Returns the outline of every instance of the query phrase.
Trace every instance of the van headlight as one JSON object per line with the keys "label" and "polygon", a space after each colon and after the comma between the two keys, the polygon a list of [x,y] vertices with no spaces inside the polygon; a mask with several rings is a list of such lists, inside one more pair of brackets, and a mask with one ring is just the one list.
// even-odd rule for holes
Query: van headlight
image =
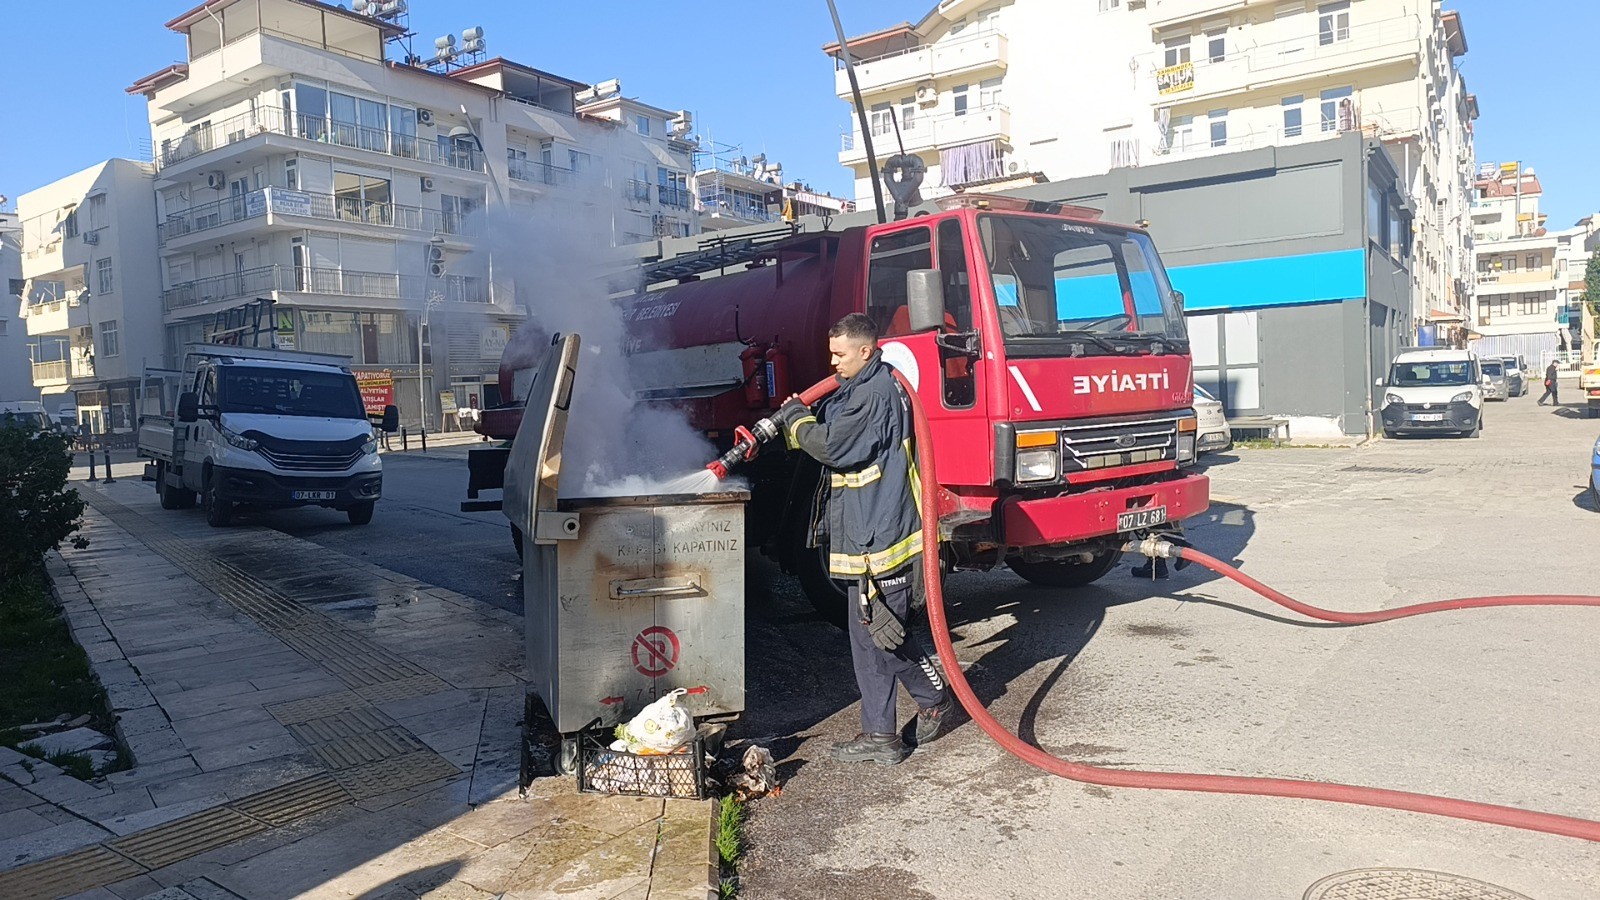
{"label": "van headlight", "polygon": [[1056,478],[1058,473],[1058,453],[1056,449],[1038,449],[1018,452],[1016,459],[1016,482],[1027,483],[1052,480]]}
{"label": "van headlight", "polygon": [[376,455],[378,452],[378,443],[374,438],[369,437],[361,448],[364,455]]}
{"label": "van headlight", "polygon": [[1384,397],[1384,405],[1405,404],[1404,398],[1394,393],[1386,393]]}
{"label": "van headlight", "polygon": [[228,444],[239,449],[247,451],[255,451],[259,445],[258,441],[219,425],[218,429]]}
{"label": "van headlight", "polygon": [[1458,394],[1452,397],[1450,402],[1455,403],[1459,403],[1470,402],[1474,395],[1469,391],[1458,393]]}

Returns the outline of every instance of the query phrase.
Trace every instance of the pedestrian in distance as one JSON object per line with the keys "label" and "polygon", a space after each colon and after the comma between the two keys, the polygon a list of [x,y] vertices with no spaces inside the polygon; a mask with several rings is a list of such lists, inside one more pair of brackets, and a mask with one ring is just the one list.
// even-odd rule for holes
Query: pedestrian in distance
{"label": "pedestrian in distance", "polygon": [[[827,470],[826,517],[813,514],[813,545],[819,545],[825,527],[831,577],[849,583],[848,627],[854,672],[861,695],[861,731],[854,739],[834,744],[832,754],[836,760],[894,765],[947,730],[955,708],[942,676],[909,626],[914,572],[924,553],[938,550],[924,547],[920,509],[921,484],[914,451],[914,430],[910,402],[878,348],[879,329],[868,316],[854,312],[840,320],[828,332],[829,357],[842,385],[813,411],[793,395],[773,417],[784,430],[787,445],[816,459]],[[897,728],[896,699],[901,684],[918,704],[912,744],[908,745]]]}
{"label": "pedestrian in distance", "polygon": [[1552,406],[1560,406],[1558,391],[1558,367],[1553,359],[1546,368],[1544,381],[1545,391],[1537,401],[1537,405],[1543,406],[1547,398],[1551,400]]}

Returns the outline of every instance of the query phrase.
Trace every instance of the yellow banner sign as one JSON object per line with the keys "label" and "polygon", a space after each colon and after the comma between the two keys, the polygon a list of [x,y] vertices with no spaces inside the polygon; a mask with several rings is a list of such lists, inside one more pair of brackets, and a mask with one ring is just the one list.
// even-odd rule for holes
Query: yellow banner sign
{"label": "yellow banner sign", "polygon": [[1194,70],[1192,62],[1186,62],[1178,65],[1159,69],[1156,73],[1158,93],[1162,95],[1167,95],[1185,92],[1194,89]]}

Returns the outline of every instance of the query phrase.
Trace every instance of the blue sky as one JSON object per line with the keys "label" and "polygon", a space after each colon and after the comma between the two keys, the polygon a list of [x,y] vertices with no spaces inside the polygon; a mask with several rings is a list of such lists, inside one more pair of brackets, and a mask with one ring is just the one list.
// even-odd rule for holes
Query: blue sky
{"label": "blue sky", "polygon": [[[848,109],[832,94],[832,64],[819,50],[833,35],[824,0],[780,0],[764,3],[723,0],[613,0],[609,3],[548,4],[516,0],[412,0],[411,23],[423,48],[437,35],[481,24],[492,53],[584,81],[622,78],[625,94],[665,108],[692,110],[699,132],[784,163],[787,176],[845,195],[850,181],[837,160],[840,130],[848,124]],[[149,139],[142,98],[127,98],[122,90],[135,79],[185,55],[182,39],[161,24],[189,8],[191,0],[78,0],[72,3],[0,0],[0,30],[19,47],[0,99],[9,127],[0,142],[0,194],[15,196],[110,156],[136,155]],[[1592,37],[1600,31],[1600,3],[1581,0],[1458,0],[1445,6],[1462,11],[1470,47],[1464,68],[1469,86],[1481,99],[1476,145],[1480,161],[1520,159],[1540,172],[1551,227],[1561,228],[1600,208],[1600,167],[1595,160],[1600,118],[1583,111]],[[924,15],[932,0],[838,0],[847,31],[860,33]],[[71,47],[70,54],[36,50],[54,41]],[[27,132],[19,125],[48,122],[47,128]]]}

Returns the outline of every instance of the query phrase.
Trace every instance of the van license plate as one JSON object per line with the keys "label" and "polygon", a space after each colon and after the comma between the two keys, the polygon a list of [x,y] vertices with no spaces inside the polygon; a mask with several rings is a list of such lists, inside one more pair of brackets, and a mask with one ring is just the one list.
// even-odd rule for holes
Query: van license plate
{"label": "van license plate", "polygon": [[291,499],[296,500],[334,500],[337,492],[329,490],[295,490],[291,492]]}
{"label": "van license plate", "polygon": [[1161,525],[1167,522],[1167,508],[1163,506],[1156,506],[1131,511],[1119,514],[1117,522],[1117,530],[1121,532],[1142,529]]}
{"label": "van license plate", "polygon": [[1442,422],[1444,418],[1444,413],[1422,413],[1411,416],[1414,421],[1425,422]]}

